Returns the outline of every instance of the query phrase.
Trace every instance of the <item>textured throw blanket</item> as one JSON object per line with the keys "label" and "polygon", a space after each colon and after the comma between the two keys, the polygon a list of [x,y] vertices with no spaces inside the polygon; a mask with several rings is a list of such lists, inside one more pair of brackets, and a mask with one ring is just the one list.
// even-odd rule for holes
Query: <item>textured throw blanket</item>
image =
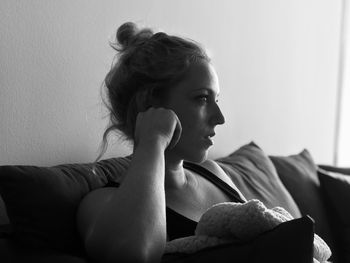
{"label": "textured throw blanket", "polygon": [[[285,209],[278,207],[269,209],[260,201],[254,199],[242,204],[240,203],[227,202],[214,205],[203,214],[195,230],[196,235],[177,239],[167,242],[165,253],[173,253],[177,252],[190,254],[206,248],[228,243],[249,241],[261,234],[272,229],[281,223],[294,219]],[[331,255],[331,251],[327,244],[318,235],[314,234],[314,263],[321,263],[327,262]]]}

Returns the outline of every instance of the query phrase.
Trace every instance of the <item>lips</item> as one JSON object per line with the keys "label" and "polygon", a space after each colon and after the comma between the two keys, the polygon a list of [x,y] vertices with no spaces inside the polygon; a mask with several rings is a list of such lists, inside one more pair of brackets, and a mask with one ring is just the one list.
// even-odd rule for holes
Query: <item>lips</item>
{"label": "lips", "polygon": [[212,138],[213,137],[215,136],[215,133],[211,133],[211,134],[204,136],[204,139],[207,145],[208,144],[210,146],[214,144],[214,142]]}
{"label": "lips", "polygon": [[203,137],[208,138],[209,138],[209,139],[215,136],[215,133],[211,133],[209,134]]}

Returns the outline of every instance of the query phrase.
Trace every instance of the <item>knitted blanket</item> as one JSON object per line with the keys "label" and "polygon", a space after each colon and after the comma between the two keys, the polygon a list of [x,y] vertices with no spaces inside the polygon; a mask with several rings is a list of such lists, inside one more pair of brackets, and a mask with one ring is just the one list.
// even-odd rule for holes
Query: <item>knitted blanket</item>
{"label": "knitted blanket", "polygon": [[[269,209],[259,200],[254,199],[242,204],[240,203],[226,202],[214,205],[205,212],[200,219],[195,230],[195,235],[177,239],[167,242],[166,246],[165,253],[173,253],[177,252],[190,254],[206,248],[228,243],[249,241],[261,234],[272,229],[282,223],[294,219],[285,209],[278,207]],[[314,247],[313,254],[315,263],[322,263],[327,262],[331,255],[331,250],[323,239],[314,233]]]}

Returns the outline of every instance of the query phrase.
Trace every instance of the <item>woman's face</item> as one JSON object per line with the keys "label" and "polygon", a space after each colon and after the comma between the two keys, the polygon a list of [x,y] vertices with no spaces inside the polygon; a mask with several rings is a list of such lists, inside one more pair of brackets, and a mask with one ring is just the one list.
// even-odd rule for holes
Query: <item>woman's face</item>
{"label": "woman's face", "polygon": [[215,134],[215,129],[216,125],[225,123],[225,119],[217,103],[217,99],[219,92],[219,84],[217,75],[212,65],[207,62],[204,61],[191,65],[184,79],[178,84],[170,89],[166,101],[162,106],[166,108],[171,109],[176,113],[181,123],[182,129],[181,137],[178,143],[170,152],[180,159],[195,162],[203,162],[207,157],[209,147],[213,145],[213,137]]}

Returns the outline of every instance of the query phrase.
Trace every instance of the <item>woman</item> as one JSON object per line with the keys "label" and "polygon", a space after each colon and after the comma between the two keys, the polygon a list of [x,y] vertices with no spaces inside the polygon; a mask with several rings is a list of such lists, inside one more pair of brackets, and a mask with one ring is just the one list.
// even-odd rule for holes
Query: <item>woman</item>
{"label": "woman", "polygon": [[201,47],[193,41],[161,33],[154,34],[150,29],[138,30],[134,23],[127,23],[118,28],[116,49],[119,53],[115,64],[105,79],[109,106],[111,111],[111,125],[104,135],[104,139],[111,130],[118,129],[134,144],[132,159],[125,178],[120,187],[106,187],[92,192],[85,197],[80,206],[78,214],[78,225],[89,255],[100,262],[111,262],[116,259],[125,262],[159,262],[163,253],[166,241],[183,236],[193,235],[196,224],[203,213],[214,204],[227,201],[244,202],[244,198],[237,190],[228,176],[214,161],[207,160],[208,149],[212,146],[216,126],[224,123],[224,117],[218,105],[219,85],[218,78],[209,58]]}

